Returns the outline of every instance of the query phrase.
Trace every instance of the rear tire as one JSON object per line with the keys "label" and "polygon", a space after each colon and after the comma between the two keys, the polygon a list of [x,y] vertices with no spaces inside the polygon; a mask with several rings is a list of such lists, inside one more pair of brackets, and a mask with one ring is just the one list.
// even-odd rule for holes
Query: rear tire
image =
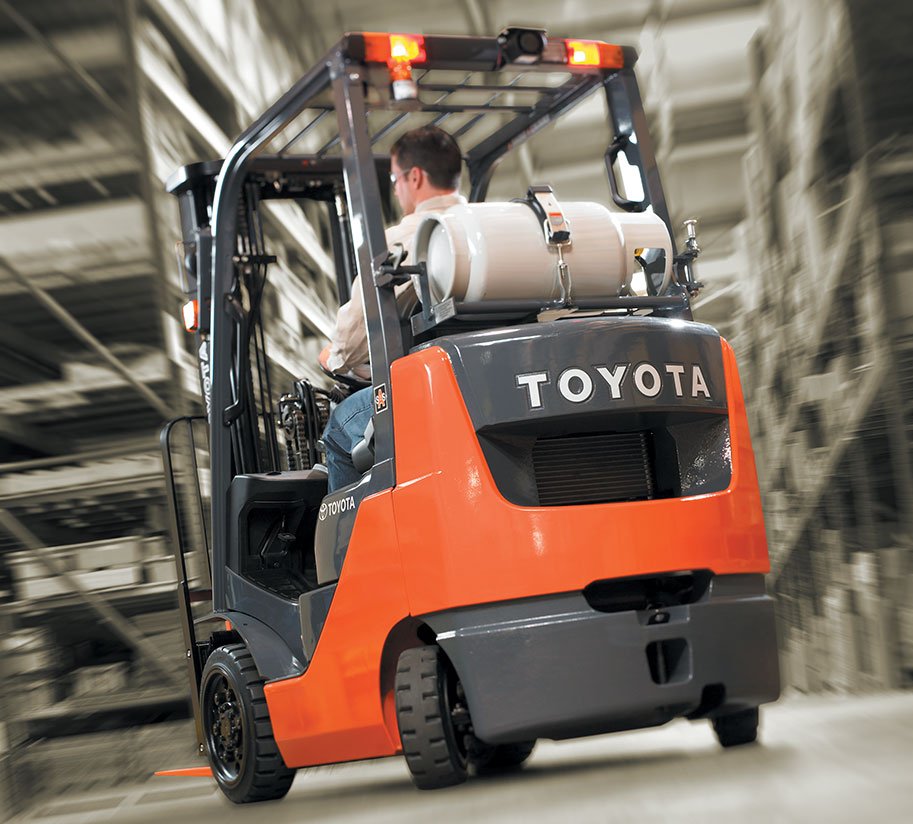
{"label": "rear tire", "polygon": [[287,768],[275,742],[263,690],[263,681],[249,652],[243,643],[221,646],[211,653],[203,670],[201,682],[201,709],[204,737],[214,777],[225,795],[236,804],[279,799],[287,794],[294,779],[295,770]]}
{"label": "rear tire", "polygon": [[469,726],[468,715],[455,673],[438,646],[425,646],[406,650],[399,656],[395,681],[395,705],[403,752],[415,786],[423,791],[462,784],[467,779]]}
{"label": "rear tire", "polygon": [[756,707],[722,715],[713,719],[713,729],[721,746],[725,748],[753,743],[757,738],[759,722],[759,709]]}
{"label": "rear tire", "polygon": [[531,755],[536,744],[536,740],[508,744],[496,745],[482,745],[476,752],[470,751],[470,762],[478,775],[493,775],[518,769]]}

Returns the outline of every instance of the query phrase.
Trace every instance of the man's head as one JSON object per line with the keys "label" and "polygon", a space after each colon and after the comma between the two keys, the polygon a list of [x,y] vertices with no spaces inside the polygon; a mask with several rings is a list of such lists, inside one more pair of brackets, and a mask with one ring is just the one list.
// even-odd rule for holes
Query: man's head
{"label": "man's head", "polygon": [[459,148],[453,137],[436,126],[428,125],[406,132],[396,141],[391,149],[391,172],[394,191],[404,214],[411,214],[419,203],[429,198],[452,192],[459,188],[462,158]]}

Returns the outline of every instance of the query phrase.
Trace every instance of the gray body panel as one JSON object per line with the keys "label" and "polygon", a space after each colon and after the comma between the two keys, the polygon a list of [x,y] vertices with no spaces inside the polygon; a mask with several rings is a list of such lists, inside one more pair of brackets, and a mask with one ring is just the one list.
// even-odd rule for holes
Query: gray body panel
{"label": "gray body panel", "polygon": [[[249,647],[261,674],[265,680],[290,677],[304,673],[307,662],[302,660],[303,653],[300,616],[297,601],[290,601],[264,589],[226,568],[225,572],[227,589],[233,603],[239,606],[234,610],[223,610],[218,613],[231,621]],[[248,641],[248,634],[255,634],[253,646]]]}
{"label": "gray body panel", "polygon": [[340,575],[360,504],[373,488],[372,484],[373,470],[360,479],[356,484],[344,487],[326,496],[320,506],[315,534],[315,554],[318,584],[322,586],[337,581]]}
{"label": "gray body panel", "polygon": [[[779,677],[773,600],[765,593],[762,575],[734,575],[715,577],[707,594],[695,603],[665,608],[667,623],[649,623],[652,610],[601,612],[591,608],[581,592],[448,611],[422,617],[436,631],[438,642],[453,663],[464,687],[476,735],[493,744],[539,738],[560,739],[663,724],[675,717],[694,713],[703,703],[706,688],[723,687],[725,698],[713,711],[751,707],[778,699]],[[655,682],[647,656],[648,644],[684,639],[685,653],[665,684]]]}
{"label": "gray body panel", "polygon": [[500,493],[518,506],[537,506],[541,503],[534,469],[533,452],[537,439],[608,433],[649,433],[658,492],[654,497],[679,497],[723,491],[731,481],[731,454],[725,374],[720,334],[710,326],[688,321],[646,317],[582,317],[446,336],[426,344],[440,347],[448,354],[464,401]]}
{"label": "gray body panel", "polygon": [[293,650],[293,646],[300,646],[300,641],[296,644],[294,639],[290,640],[279,635],[272,624],[235,610],[227,610],[220,613],[220,616],[231,622],[233,628],[241,637],[253,657],[259,673],[265,681],[294,677],[302,674],[306,667]]}
{"label": "gray body panel", "polygon": [[298,603],[301,625],[301,636],[304,652],[309,662],[313,658],[320,636],[323,630],[336,589],[336,584],[332,583],[301,595]]}
{"label": "gray body panel", "polygon": [[[450,357],[470,416],[477,431],[493,426],[559,416],[572,416],[636,410],[725,411],[726,393],[719,333],[707,325],[686,321],[641,317],[593,317],[561,320],[439,338],[426,345],[442,347]],[[593,385],[590,396],[578,401],[568,400],[557,388],[561,374],[570,368],[585,371]],[[652,365],[662,374],[661,390],[652,398],[637,389],[633,373],[642,363]],[[612,387],[599,371],[624,365],[628,366],[618,384],[618,397],[613,397]],[[693,366],[699,366],[707,391],[694,393]],[[532,390],[528,383],[518,383],[518,377],[544,374],[548,377],[534,381],[539,391]],[[680,393],[673,375],[665,371],[665,366],[686,368],[679,376]],[[538,394],[539,405],[530,402],[532,393]]]}

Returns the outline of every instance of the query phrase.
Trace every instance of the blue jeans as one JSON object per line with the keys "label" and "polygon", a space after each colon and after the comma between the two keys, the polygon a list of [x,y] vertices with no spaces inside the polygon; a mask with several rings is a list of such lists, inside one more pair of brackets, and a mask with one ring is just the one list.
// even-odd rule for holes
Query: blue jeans
{"label": "blue jeans", "polygon": [[373,413],[373,389],[369,386],[354,393],[337,405],[330,416],[323,437],[326,450],[326,458],[328,474],[328,491],[331,492],[360,480],[362,474],[355,469],[351,456],[352,449],[361,441]]}

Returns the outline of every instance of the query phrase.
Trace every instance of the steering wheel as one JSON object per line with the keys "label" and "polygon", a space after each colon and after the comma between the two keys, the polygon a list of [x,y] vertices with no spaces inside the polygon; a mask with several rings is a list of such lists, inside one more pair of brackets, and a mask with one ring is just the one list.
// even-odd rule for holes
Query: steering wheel
{"label": "steering wheel", "polygon": [[326,368],[318,361],[318,365],[322,372],[334,381],[352,392],[371,386],[371,381],[359,377],[352,372],[342,373],[333,372]]}

